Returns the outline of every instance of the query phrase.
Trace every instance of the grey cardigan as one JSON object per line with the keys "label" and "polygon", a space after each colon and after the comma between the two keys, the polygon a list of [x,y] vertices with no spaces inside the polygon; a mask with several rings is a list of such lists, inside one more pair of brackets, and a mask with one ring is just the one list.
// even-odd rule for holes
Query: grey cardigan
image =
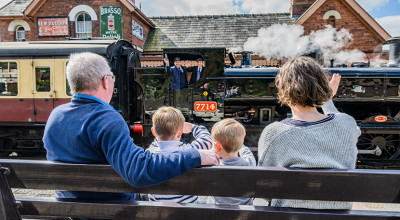
{"label": "grey cardigan", "polygon": [[[302,168],[321,168],[344,169],[354,169],[357,155],[357,140],[361,133],[354,118],[346,114],[338,112],[332,101],[330,101],[321,106],[325,114],[334,114],[334,119],[321,123],[303,127],[299,127],[286,124],[279,122],[275,122],[267,126],[262,133],[259,140],[258,150],[259,160],[259,166],[281,167]],[[317,209],[351,209],[352,203],[348,202],[326,201],[302,200],[294,200],[272,199],[270,206]]]}

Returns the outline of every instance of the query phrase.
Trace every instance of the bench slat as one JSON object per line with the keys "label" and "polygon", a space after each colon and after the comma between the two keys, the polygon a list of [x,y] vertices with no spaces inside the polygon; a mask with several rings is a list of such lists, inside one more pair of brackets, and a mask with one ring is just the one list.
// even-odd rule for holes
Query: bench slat
{"label": "bench slat", "polygon": [[110,203],[110,202],[102,204],[92,203],[88,201],[72,202],[67,200],[47,199],[36,199],[32,200],[22,197],[16,198],[23,203],[23,207],[20,211],[22,215],[40,215],[49,216],[98,218],[147,220],[154,219],[215,219],[217,220],[226,219],[295,219],[299,220],[340,219],[364,220],[375,219],[384,220],[382,219],[400,218],[400,213],[396,212],[358,211],[334,211],[298,209],[252,206],[217,205],[205,204],[184,204],[153,202],[138,202]]}
{"label": "bench slat", "polygon": [[0,164],[11,168],[11,175],[7,177],[12,188],[75,190],[82,191],[117,192],[132,192],[186,195],[205,195],[271,198],[308,199],[317,200],[346,201],[393,203],[399,202],[400,182],[400,171],[384,170],[291,170],[283,168],[247,167],[238,167],[218,166],[197,168],[164,183],[154,186],[143,188],[134,188],[129,185],[108,165],[83,165],[59,163],[53,163],[46,161],[28,161],[0,160]]}

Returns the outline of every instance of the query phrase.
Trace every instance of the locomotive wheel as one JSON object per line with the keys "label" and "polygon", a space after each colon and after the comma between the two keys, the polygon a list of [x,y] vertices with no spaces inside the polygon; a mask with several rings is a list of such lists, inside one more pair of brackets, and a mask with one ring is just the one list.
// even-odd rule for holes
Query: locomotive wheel
{"label": "locomotive wheel", "polygon": [[399,135],[391,134],[364,134],[360,136],[357,146],[359,150],[369,150],[371,151],[377,149],[377,146],[381,151],[377,154],[359,154],[358,157],[359,162],[368,164],[372,163],[382,165],[388,165],[399,158],[400,154],[400,139]]}

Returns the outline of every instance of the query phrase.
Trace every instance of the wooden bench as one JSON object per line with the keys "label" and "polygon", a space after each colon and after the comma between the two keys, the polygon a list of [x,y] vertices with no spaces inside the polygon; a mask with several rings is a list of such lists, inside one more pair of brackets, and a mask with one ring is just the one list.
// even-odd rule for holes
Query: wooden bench
{"label": "wooden bench", "polygon": [[348,201],[390,203],[398,203],[400,188],[400,171],[382,170],[310,170],[254,167],[256,168],[219,166],[197,168],[162,184],[144,188],[135,188],[129,185],[108,165],[69,164],[65,163],[54,163],[46,161],[37,161],[2,159],[1,163],[0,188],[0,219],[11,220],[20,219],[20,215],[29,218],[40,216],[78,217],[112,219],[210,219],[320,219],[389,219],[400,218],[400,212],[365,211],[347,210],[314,210],[257,206],[214,205],[208,204],[187,204],[135,201],[88,201],[69,199],[57,199],[18,197],[14,198],[10,188],[87,191],[106,192],[124,192],[195,195],[205,195],[268,198],[283,198],[317,200]]}

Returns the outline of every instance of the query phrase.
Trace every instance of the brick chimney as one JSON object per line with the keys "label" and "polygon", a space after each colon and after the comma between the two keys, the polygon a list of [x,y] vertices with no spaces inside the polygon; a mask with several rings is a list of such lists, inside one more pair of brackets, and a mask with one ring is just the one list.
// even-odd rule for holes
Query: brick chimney
{"label": "brick chimney", "polygon": [[290,11],[292,18],[297,20],[316,0],[291,0],[291,4]]}

